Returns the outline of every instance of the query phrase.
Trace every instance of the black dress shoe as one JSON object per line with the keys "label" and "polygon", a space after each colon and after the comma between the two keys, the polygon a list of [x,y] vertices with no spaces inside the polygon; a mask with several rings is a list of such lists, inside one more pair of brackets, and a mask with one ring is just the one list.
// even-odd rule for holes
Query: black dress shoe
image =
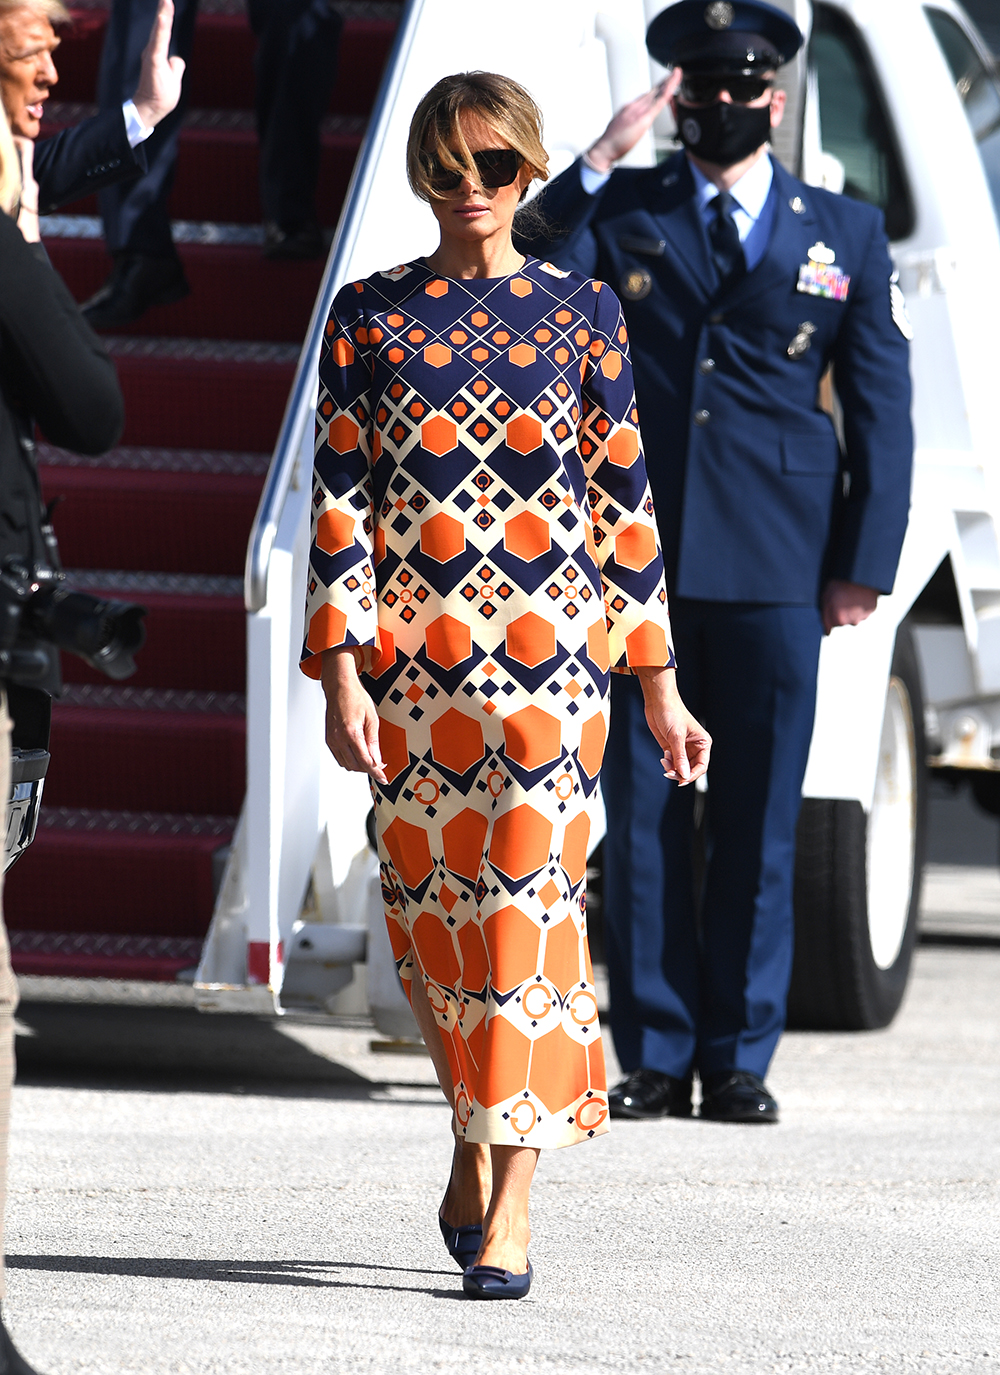
{"label": "black dress shoe", "polygon": [[0,1320],[0,1375],[38,1375],[35,1371],[26,1361],[14,1345],[1,1317]]}
{"label": "black dress shoe", "polygon": [[284,227],[273,221],[265,221],[264,226],[264,240],[263,255],[270,260],[306,260],[318,258],[323,254],[324,248],[321,227],[316,221],[297,226]]}
{"label": "black dress shoe", "polygon": [[182,299],[191,293],[180,260],[135,253],[116,254],[113,270],[105,285],[81,307],[82,314],[93,329],[103,331],[114,330],[138,320],[150,307],[170,304]]}
{"label": "black dress shoe", "polygon": [[773,1123],[778,1121],[778,1104],[759,1077],[748,1071],[734,1070],[710,1074],[702,1078],[703,1093],[700,1115],[703,1119],[722,1122],[743,1123]]}
{"label": "black dress shoe", "polygon": [[610,1117],[615,1118],[645,1119],[665,1116],[688,1117],[692,1115],[691,1096],[692,1078],[679,1079],[651,1069],[640,1068],[633,1071],[609,1092],[608,1097]]}

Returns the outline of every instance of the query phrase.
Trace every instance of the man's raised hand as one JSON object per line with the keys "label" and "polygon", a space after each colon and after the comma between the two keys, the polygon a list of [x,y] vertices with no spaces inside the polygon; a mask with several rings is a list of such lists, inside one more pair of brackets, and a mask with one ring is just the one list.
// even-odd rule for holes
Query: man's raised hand
{"label": "man's raised hand", "polygon": [[149,40],[143,54],[139,84],[133,99],[138,114],[144,125],[152,129],[176,107],[180,98],[185,62],[179,56],[168,56],[174,12],[173,0],[160,0],[156,16]]}
{"label": "man's raised hand", "polygon": [[649,91],[623,106],[613,117],[603,134],[587,151],[588,162],[599,172],[607,172],[637,144],[672,97],[682,78],[681,69],[675,68],[672,73]]}

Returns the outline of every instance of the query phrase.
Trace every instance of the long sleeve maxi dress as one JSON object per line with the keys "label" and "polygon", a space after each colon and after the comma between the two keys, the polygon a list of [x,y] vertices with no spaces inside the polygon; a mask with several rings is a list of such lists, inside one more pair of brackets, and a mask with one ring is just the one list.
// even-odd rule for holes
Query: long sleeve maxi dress
{"label": "long sleeve maxi dress", "polygon": [[402,980],[423,977],[452,1069],[456,1131],[475,1142],[556,1148],[607,1131],[606,1079],[585,919],[585,876],[590,814],[605,745],[610,671],[673,663],[662,561],[639,435],[627,338],[619,302],[608,286],[532,259],[509,277],[461,280],[438,277],[421,259],[348,285],[333,302],[321,358],[304,670],[318,678],[322,650],[351,645],[378,712],[387,784],[373,787],[388,930]]}

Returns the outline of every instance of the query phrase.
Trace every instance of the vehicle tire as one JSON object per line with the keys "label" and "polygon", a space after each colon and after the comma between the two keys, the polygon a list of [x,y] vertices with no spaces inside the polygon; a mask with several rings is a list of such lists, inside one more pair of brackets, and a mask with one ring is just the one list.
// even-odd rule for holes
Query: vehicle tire
{"label": "vehicle tire", "polygon": [[795,883],[795,951],[788,1007],[788,1025],[797,1029],[866,1030],[888,1026],[900,1006],[908,979],[916,932],[925,848],[927,789],[923,700],[912,632],[904,621],[897,633],[886,697],[875,796],[868,816],[859,801],[804,798],[798,829]]}

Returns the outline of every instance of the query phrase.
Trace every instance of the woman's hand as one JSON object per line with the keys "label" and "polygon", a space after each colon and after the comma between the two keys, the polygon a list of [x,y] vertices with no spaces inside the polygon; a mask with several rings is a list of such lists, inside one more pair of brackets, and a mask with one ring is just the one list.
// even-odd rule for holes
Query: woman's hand
{"label": "woman's hand", "polygon": [[346,770],[368,773],[375,781],[383,784],[387,782],[379,747],[379,720],[374,703],[361,684],[352,650],[348,648],[324,650],[321,681],[327,702],[326,725],[326,742],[336,761]]}
{"label": "woman's hand", "polygon": [[603,134],[587,151],[586,157],[595,170],[603,173],[611,170],[615,162],[627,154],[647,131],[673,95],[682,78],[680,70],[676,69],[649,91],[623,106],[613,117]]}
{"label": "woman's hand", "polygon": [[20,155],[22,186],[20,208],[17,221],[18,228],[26,242],[40,242],[40,233],[38,213],[39,205],[39,189],[33,175],[33,158],[34,144],[32,139],[15,135],[13,141]]}
{"label": "woman's hand", "polygon": [[664,768],[667,777],[684,787],[706,773],[711,747],[711,737],[686,708],[677,690],[675,670],[664,668],[636,668],[643,691],[647,723],[657,742],[664,750]]}

